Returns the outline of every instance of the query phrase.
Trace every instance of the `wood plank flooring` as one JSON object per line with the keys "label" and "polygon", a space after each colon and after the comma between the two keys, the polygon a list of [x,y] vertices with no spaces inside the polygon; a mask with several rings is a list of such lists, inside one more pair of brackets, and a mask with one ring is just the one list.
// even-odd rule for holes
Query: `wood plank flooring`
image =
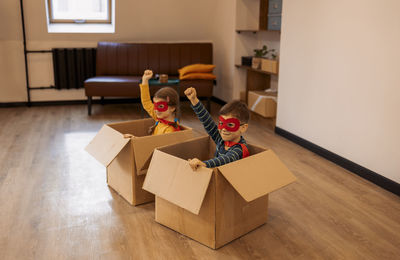
{"label": "wood plank flooring", "polygon": [[[249,129],[245,136],[248,142],[271,148],[297,177],[298,181],[270,195],[269,223],[217,250],[213,250],[154,222],[154,203],[132,207],[106,185],[105,168],[83,150],[104,123],[140,119],[140,112],[138,104],[94,105],[92,117],[88,117],[85,105],[6,108],[0,108],[0,259],[400,259],[400,198],[275,134],[268,127],[268,121],[256,116],[252,117]],[[205,133],[187,102],[183,102],[182,123]],[[213,103],[213,111],[218,111],[219,106]]]}

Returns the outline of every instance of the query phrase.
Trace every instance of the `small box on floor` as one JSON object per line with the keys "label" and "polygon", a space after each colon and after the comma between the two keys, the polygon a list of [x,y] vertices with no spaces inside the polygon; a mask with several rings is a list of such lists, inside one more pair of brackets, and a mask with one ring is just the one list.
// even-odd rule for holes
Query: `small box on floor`
{"label": "small box on floor", "polygon": [[249,91],[248,94],[248,105],[249,109],[264,117],[269,118],[276,118],[277,104],[276,98],[277,100],[277,94],[276,92],[254,91]]}
{"label": "small box on floor", "polygon": [[193,172],[186,159],[195,158],[205,160],[213,157],[215,145],[209,136],[195,138],[176,144],[166,146],[155,149],[146,177],[143,188],[156,195],[155,212],[155,220],[160,223],[205,245],[214,249],[218,248],[262,225],[267,222],[268,194],[297,180],[294,176],[271,150],[267,150],[253,145],[249,145],[250,156],[240,160],[212,169],[202,167]]}
{"label": "small box on floor", "polygon": [[[181,125],[184,130],[160,135],[148,135],[148,130],[155,122],[152,118],[143,119],[116,123],[112,123],[104,125],[91,142],[84,149],[107,168],[107,184],[132,205],[137,205],[149,202],[154,201],[154,195],[142,189],[143,184],[147,170],[154,148],[187,140],[193,137],[192,129]],[[133,138],[124,138],[123,134],[132,134]]]}

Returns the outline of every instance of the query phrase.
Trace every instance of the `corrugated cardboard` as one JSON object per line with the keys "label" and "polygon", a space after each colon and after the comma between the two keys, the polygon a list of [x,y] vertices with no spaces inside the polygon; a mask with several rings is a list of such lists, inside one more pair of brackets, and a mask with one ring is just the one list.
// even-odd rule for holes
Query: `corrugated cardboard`
{"label": "corrugated cardboard", "polygon": [[211,158],[215,150],[215,146],[212,140],[208,136],[196,138],[176,144],[158,148],[154,152],[146,177],[143,188],[156,195],[156,211],[155,215],[156,221],[212,248],[218,248],[267,222],[268,202],[268,194],[291,183],[296,179],[272,151],[249,144],[250,157],[245,158],[213,169],[201,168],[194,172],[189,166],[186,159],[197,158],[204,160]]}
{"label": "corrugated cardboard", "polygon": [[[156,163],[152,164],[152,171],[158,172],[145,179],[144,188],[151,187],[152,193],[164,198],[169,201],[173,201],[177,205],[188,210],[194,214],[198,214],[212,175],[212,170],[207,168],[201,168],[195,174],[191,169],[187,161],[177,157],[174,157],[166,153],[156,150],[152,158]],[[171,166],[166,168],[165,165]],[[188,184],[196,184],[194,185],[186,185]],[[185,193],[185,197],[181,195]]]}
{"label": "corrugated cardboard", "polygon": [[278,62],[277,60],[263,59],[261,61],[261,70],[275,74],[279,73],[278,72]]}
{"label": "corrugated cardboard", "polygon": [[[114,123],[104,125],[98,133],[88,145],[85,149],[89,153],[107,168],[107,184],[111,187],[131,204],[136,205],[152,201],[154,200],[154,195],[143,190],[142,187],[150,160],[154,149],[157,147],[175,143],[187,140],[193,137],[192,129],[184,126],[181,127],[185,130],[154,136],[148,134],[148,128],[155,124],[152,118],[145,119]],[[133,138],[124,138],[123,134],[132,134]]]}
{"label": "corrugated cardboard", "polygon": [[276,116],[276,109],[277,105],[276,98],[276,93],[271,93],[263,91],[249,91],[248,94],[248,105],[249,109],[267,118],[275,118]]}

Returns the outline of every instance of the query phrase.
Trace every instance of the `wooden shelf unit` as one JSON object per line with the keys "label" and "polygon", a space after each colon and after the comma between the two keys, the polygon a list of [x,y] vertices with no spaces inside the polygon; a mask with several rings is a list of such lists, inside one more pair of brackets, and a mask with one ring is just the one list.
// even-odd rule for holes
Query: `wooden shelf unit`
{"label": "wooden shelf unit", "polygon": [[246,94],[245,98],[246,104],[248,101],[248,94],[247,96],[248,91],[257,90],[264,90],[270,88],[271,75],[273,75],[273,74],[260,70],[256,70],[248,66],[236,65],[235,66],[239,68],[243,68],[247,69],[246,76],[246,88],[245,92]]}
{"label": "wooden shelf unit", "polygon": [[252,71],[264,74],[273,75],[277,75],[279,74],[269,72],[259,69],[255,69],[250,66],[243,65],[237,64],[235,64],[235,67],[239,68],[243,68],[248,70],[252,70]]}
{"label": "wooden shelf unit", "polygon": [[255,34],[260,30],[248,29],[236,29],[236,32],[240,34],[240,33],[244,32],[242,33],[247,33],[247,32]]}
{"label": "wooden shelf unit", "polygon": [[[235,64],[235,67],[239,69],[245,69],[246,76],[246,80],[245,97],[242,97],[248,105],[248,91],[263,91],[271,88],[271,77],[277,77],[279,73],[273,73],[269,72],[259,69],[255,69],[250,66],[243,65],[239,64]],[[269,34],[264,36],[275,38],[275,36],[271,33],[276,33],[280,34],[280,22],[279,27],[269,26],[268,23],[274,21],[268,18],[272,16],[276,17],[277,14],[280,18],[280,14],[273,10],[274,6],[271,6],[277,1],[273,0],[259,0],[259,20],[258,29],[238,29],[235,30],[237,34],[245,33],[243,35],[250,34],[256,34],[259,32],[266,32]],[[272,129],[274,129],[276,121],[276,117],[272,118],[263,118],[268,122]],[[249,26],[247,27],[253,28],[258,26]],[[246,28],[246,26],[241,27]],[[271,7],[271,10],[268,9]]]}
{"label": "wooden shelf unit", "polygon": [[279,31],[277,30],[263,30],[259,29],[261,30],[249,29],[236,29],[235,31],[240,34],[241,33],[248,33],[246,32],[256,34],[258,32],[269,32],[280,33],[280,29]]}

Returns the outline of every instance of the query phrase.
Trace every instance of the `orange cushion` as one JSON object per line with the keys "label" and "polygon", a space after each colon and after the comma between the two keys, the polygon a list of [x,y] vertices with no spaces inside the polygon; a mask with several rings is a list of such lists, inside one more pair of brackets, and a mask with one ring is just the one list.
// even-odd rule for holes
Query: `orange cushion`
{"label": "orange cushion", "polygon": [[189,79],[207,79],[211,80],[216,79],[216,76],[214,74],[210,73],[190,73],[180,77],[180,80]]}
{"label": "orange cushion", "polygon": [[178,70],[180,76],[183,76],[189,73],[211,73],[215,67],[215,65],[211,64],[191,64],[193,65],[188,65]]}

